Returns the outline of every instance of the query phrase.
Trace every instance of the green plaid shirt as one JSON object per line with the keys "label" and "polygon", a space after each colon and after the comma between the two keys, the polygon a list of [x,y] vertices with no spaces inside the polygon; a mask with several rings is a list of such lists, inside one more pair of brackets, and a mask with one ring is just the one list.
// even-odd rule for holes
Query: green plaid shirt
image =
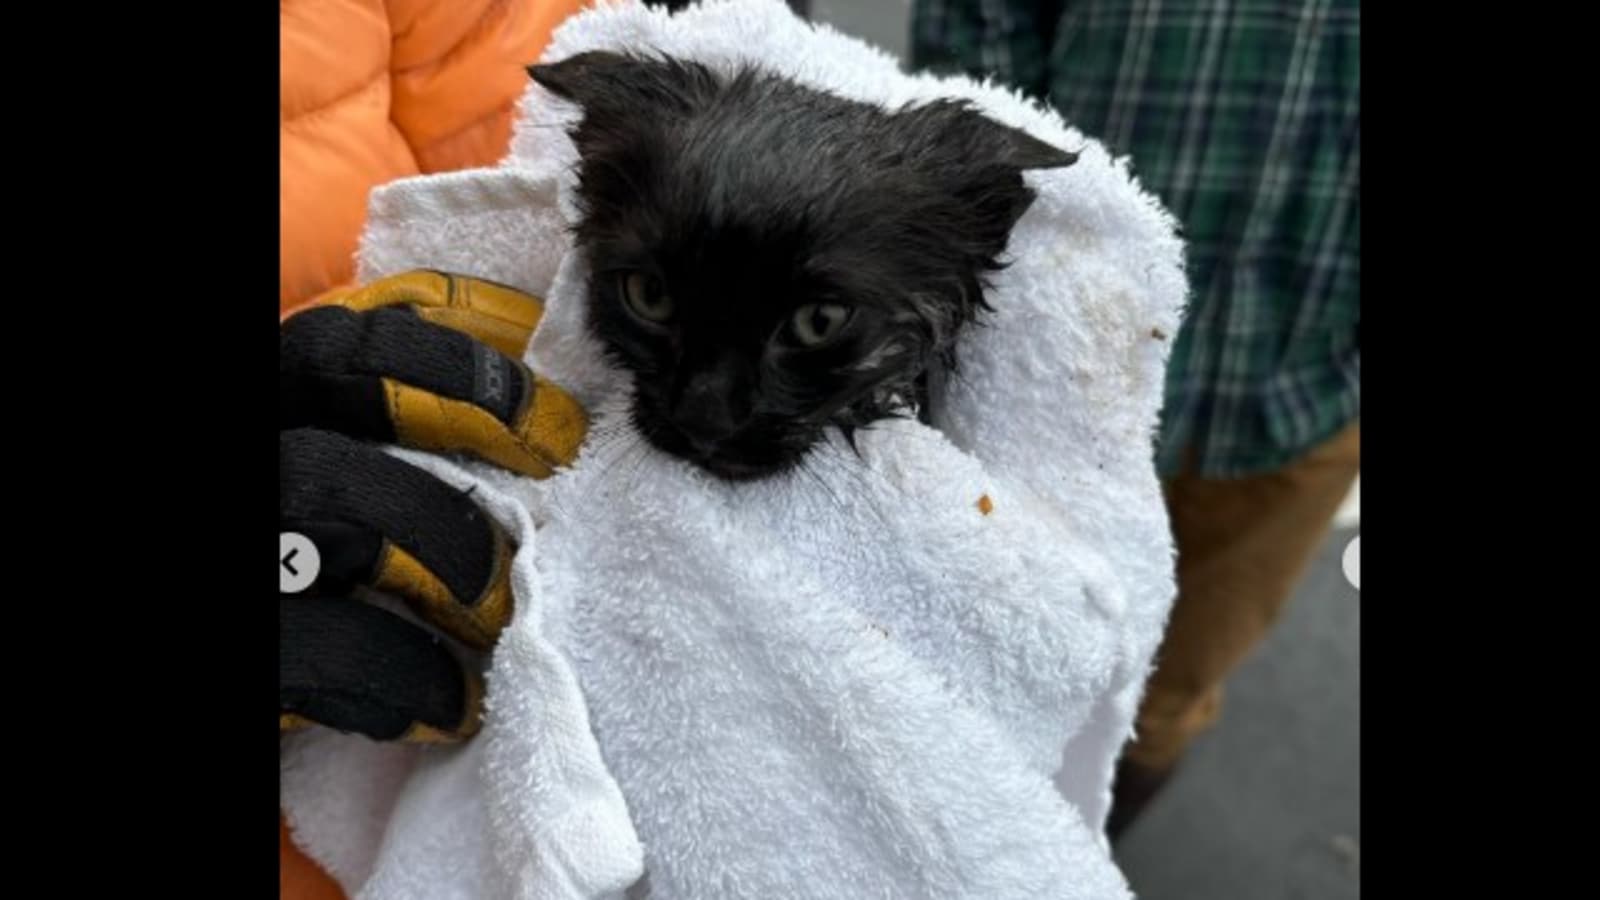
{"label": "green plaid shirt", "polygon": [[1188,247],[1189,309],[1172,351],[1157,461],[1162,474],[1173,475],[1188,455],[1201,476],[1233,476],[1279,468],[1359,416],[1360,135],[1359,0],[1059,0],[1031,3],[1002,0],[919,0],[913,12],[912,66],[995,76],[1053,104],[1071,124],[1131,159],[1135,174],[1182,222]]}

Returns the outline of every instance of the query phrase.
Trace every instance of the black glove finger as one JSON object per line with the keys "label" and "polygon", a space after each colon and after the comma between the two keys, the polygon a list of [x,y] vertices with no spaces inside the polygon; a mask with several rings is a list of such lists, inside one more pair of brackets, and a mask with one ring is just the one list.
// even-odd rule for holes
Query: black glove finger
{"label": "black glove finger", "polygon": [[573,398],[559,387],[536,376],[519,361],[461,331],[426,320],[411,306],[387,306],[360,312],[341,306],[326,306],[294,315],[280,326],[280,428],[317,427],[366,439],[398,443],[423,450],[466,453],[535,478],[544,478],[574,460],[587,429],[587,416]]}
{"label": "black glove finger", "polygon": [[515,360],[457,330],[426,321],[410,306],[390,306],[360,313],[338,305],[311,309],[289,318],[280,326],[280,428],[319,427],[367,438],[394,441],[394,424],[388,420],[380,381],[386,377],[445,398],[473,404],[507,426],[513,421],[529,388],[528,370]]}
{"label": "black glove finger", "polygon": [[474,649],[488,649],[512,616],[509,574],[512,545],[504,532],[471,498],[412,465],[343,435],[308,428],[280,432],[280,530],[302,533],[315,544],[323,564],[312,590],[341,595],[357,583],[403,598],[418,615]]}
{"label": "black glove finger", "polygon": [[392,612],[354,600],[312,595],[280,596],[280,730],[313,723],[383,741],[439,742],[460,740],[477,732],[481,718],[483,689],[481,676],[465,667],[438,638]]}

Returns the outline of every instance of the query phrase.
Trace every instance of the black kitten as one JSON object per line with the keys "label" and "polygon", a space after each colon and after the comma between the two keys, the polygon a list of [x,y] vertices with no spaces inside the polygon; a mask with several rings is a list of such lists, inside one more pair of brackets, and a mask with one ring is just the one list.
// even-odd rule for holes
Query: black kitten
{"label": "black kitten", "polygon": [[728,479],[760,477],[794,466],[832,424],[848,430],[909,409],[918,377],[932,364],[946,364],[958,330],[984,306],[982,274],[997,268],[1012,227],[1035,197],[1021,177],[1022,169],[1070,165],[1077,157],[988,119],[963,102],[942,100],[889,113],[748,69],[726,77],[696,63],[591,52],[529,70],[539,85],[582,106],[584,116],[572,135],[580,155],[579,190],[583,216],[574,234],[592,269],[589,324],[614,359],[635,376],[635,424],[654,445]]}

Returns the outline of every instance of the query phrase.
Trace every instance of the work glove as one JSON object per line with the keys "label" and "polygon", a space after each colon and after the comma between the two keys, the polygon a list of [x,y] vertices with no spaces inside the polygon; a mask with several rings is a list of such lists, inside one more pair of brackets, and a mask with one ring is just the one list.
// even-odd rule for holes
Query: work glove
{"label": "work glove", "polygon": [[[481,654],[490,649],[514,612],[508,572],[515,547],[503,529],[465,493],[378,448],[379,443],[474,457],[530,477],[546,478],[575,458],[587,428],[585,412],[567,392],[533,373],[520,359],[543,310],[539,298],[486,280],[419,270],[328,295],[280,325],[280,531],[310,540],[280,539],[280,730],[320,725],[382,741],[442,742],[465,739],[480,728],[483,692]],[[416,621],[369,602],[375,593],[402,600]]]}

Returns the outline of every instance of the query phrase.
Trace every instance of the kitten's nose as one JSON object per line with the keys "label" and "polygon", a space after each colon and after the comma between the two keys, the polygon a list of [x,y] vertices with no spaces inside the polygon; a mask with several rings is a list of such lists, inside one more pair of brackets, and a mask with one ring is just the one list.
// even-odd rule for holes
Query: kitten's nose
{"label": "kitten's nose", "polygon": [[673,421],[686,438],[703,450],[734,432],[749,419],[750,407],[744,382],[735,364],[725,363],[691,376],[679,396],[673,410]]}

